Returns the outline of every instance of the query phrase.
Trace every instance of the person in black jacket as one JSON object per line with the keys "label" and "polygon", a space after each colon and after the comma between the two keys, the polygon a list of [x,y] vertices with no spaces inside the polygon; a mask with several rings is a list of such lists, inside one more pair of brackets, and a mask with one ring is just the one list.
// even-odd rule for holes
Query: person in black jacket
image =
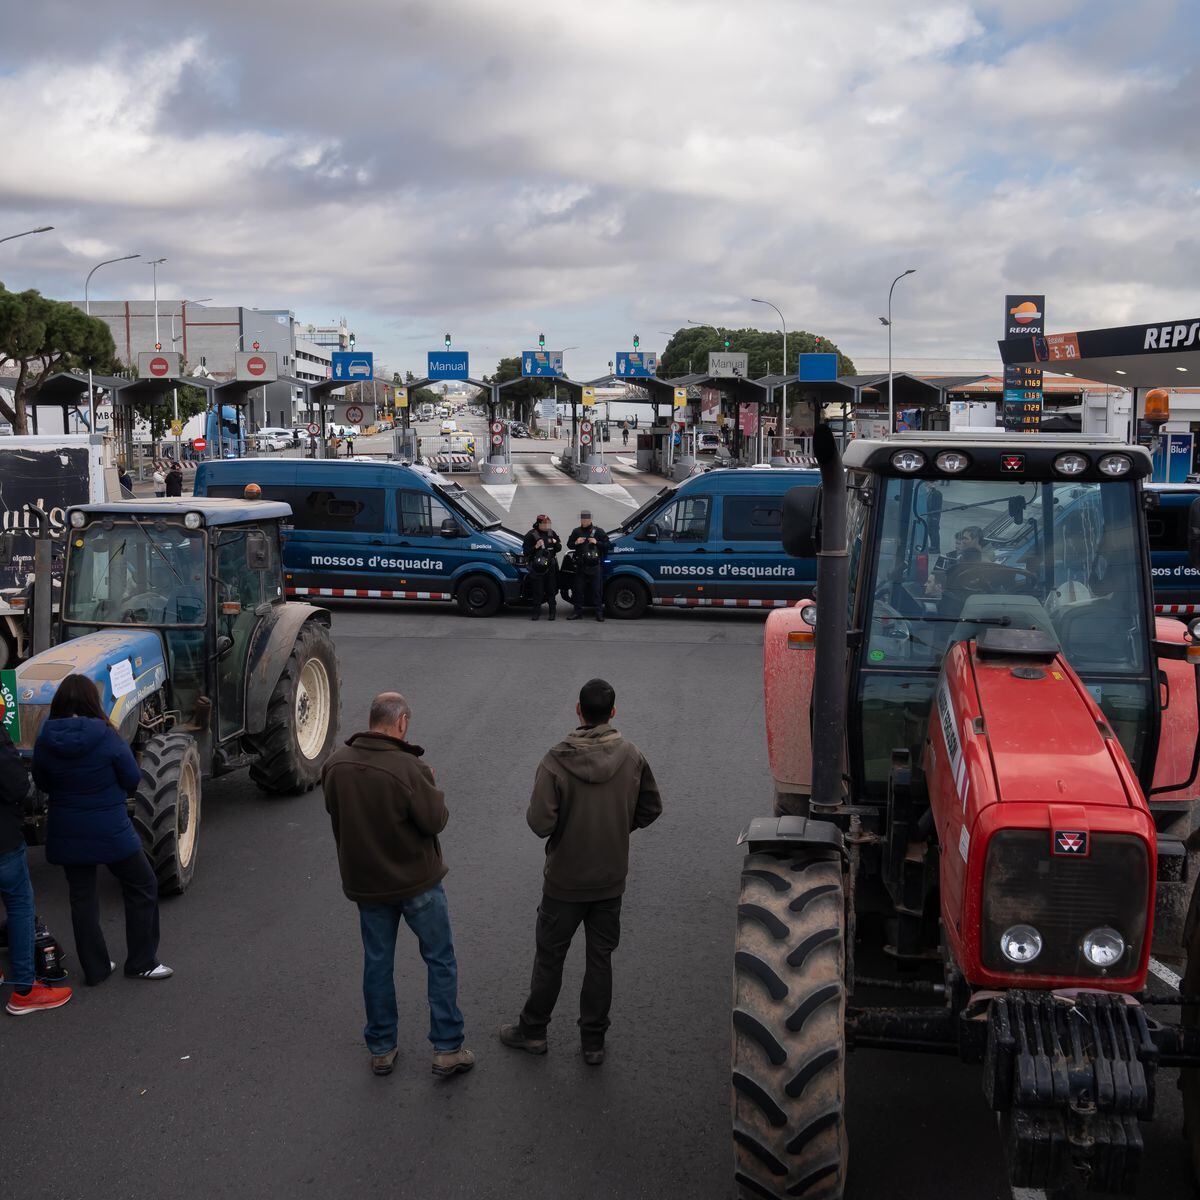
{"label": "person in black jacket", "polygon": [[584,608],[592,607],[597,621],[604,621],[603,580],[603,559],[611,552],[611,544],[606,533],[593,524],[590,511],[585,510],[580,513],[580,523],[569,536],[568,547],[574,554],[575,580],[573,592],[574,611],[566,619],[575,620],[582,617]]}
{"label": "person in black jacket", "polygon": [[74,673],[60,682],[34,746],[33,779],[48,795],[46,861],[62,866],[67,880],[77,954],[88,986],[106,981],[113,968],[100,924],[96,868],[102,864],[119,880],[124,897],[127,956],[123,969],[126,976],[152,980],[168,979],[174,972],[158,960],[159,922],[157,879],[126,810],[126,800],[141,782],[141,772],[130,749],[107,718],[94,681]]}
{"label": "person in black jacket", "polygon": [[181,464],[172,458],[167,472],[165,493],[167,497],[181,497],[183,493],[183,470]]}
{"label": "person in black jacket", "polygon": [[61,1007],[71,999],[71,989],[50,987],[38,983],[35,977],[35,901],[28,868],[22,825],[23,809],[31,788],[30,778],[6,730],[0,724],[0,897],[6,913],[13,991],[5,1008],[11,1015],[20,1015]]}
{"label": "person in black jacket", "polygon": [[547,603],[549,620],[555,620],[558,583],[557,555],[562,549],[561,539],[553,529],[549,517],[544,514],[539,514],[530,530],[525,534],[523,542],[523,553],[529,568],[528,584],[532,603],[532,620],[538,621],[542,603]]}

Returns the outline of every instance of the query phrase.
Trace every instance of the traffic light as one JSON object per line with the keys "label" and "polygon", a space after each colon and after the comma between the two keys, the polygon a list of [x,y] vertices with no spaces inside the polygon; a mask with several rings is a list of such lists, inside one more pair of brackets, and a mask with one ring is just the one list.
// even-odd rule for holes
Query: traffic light
{"label": "traffic light", "polygon": [[538,342],[539,340],[539,349],[544,350],[545,344],[545,334],[540,332]]}
{"label": "traffic light", "polygon": [[351,351],[354,350],[356,343],[356,336],[352,331],[349,335],[349,348]]}
{"label": "traffic light", "polygon": [[161,351],[163,345],[159,342],[155,342],[155,351]]}
{"label": "traffic light", "polygon": [[451,334],[447,332],[444,339],[446,349],[450,351],[452,342]]}
{"label": "traffic light", "polygon": [[636,333],[633,338],[633,346],[636,351],[640,347],[640,338]]}
{"label": "traffic light", "polygon": [[260,345],[259,341],[255,340],[252,344],[253,351],[257,351],[260,349]]}
{"label": "traffic light", "polygon": [[729,352],[730,349],[730,340],[727,335],[724,340],[724,349]]}

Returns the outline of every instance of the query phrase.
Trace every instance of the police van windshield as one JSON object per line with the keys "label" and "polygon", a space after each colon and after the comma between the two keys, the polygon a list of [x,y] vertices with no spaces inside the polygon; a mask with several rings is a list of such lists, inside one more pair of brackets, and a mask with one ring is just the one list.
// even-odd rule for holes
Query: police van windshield
{"label": "police van windshield", "polygon": [[456,483],[432,484],[434,490],[452,506],[456,508],[482,529],[489,530],[500,528],[502,524],[500,517],[483,501]]}
{"label": "police van windshield", "polygon": [[665,487],[660,490],[620,524],[617,529],[623,532],[632,530],[638,527],[649,514],[660,505],[665,498],[677,489],[670,487]]}

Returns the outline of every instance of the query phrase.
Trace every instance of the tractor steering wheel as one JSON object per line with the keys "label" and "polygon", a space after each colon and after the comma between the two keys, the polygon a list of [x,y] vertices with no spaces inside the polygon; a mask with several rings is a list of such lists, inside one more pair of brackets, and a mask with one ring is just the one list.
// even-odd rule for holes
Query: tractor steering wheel
{"label": "tractor steering wheel", "polygon": [[152,619],[151,608],[158,608],[158,620],[165,621],[168,601],[164,595],[150,590],[126,598],[121,616],[122,622],[137,623],[150,623]]}
{"label": "tractor steering wheel", "polygon": [[1026,569],[1010,567],[990,562],[957,563],[946,575],[945,591],[968,595],[977,594],[1018,594],[1029,591],[1036,581],[1035,575]]}

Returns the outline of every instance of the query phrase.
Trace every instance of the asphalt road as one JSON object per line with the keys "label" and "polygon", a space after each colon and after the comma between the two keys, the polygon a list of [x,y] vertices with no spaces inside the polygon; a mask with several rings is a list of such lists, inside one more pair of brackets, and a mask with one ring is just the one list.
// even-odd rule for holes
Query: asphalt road
{"label": "asphalt road", "polygon": [[[343,732],[359,728],[373,693],[399,687],[414,705],[413,738],[426,746],[453,813],[443,840],[468,1039],[479,1060],[471,1075],[439,1081],[430,1072],[423,970],[413,941],[401,934],[397,971],[401,1013],[400,1061],[391,1078],[373,1078],[361,1039],[360,949],[354,908],[340,893],[332,840],[319,794],[267,800],[241,775],[207,786],[196,881],[187,895],[163,902],[162,956],[178,973],[155,984],[114,978],[37,1020],[0,1019],[0,1123],[5,1195],[57,1197],[361,1197],[714,1200],[729,1196],[728,1073],[730,964],[739,857],[734,841],[744,821],[771,809],[760,694],[761,618],[754,614],[656,613],[637,623],[532,622],[516,612],[480,622],[437,608],[398,610],[380,606],[337,609],[334,628],[344,685]],[[533,770],[544,749],[571,728],[578,684],[598,673],[618,688],[618,724],[650,759],[664,792],[665,816],[635,838],[607,1062],[600,1070],[582,1065],[573,1021],[583,950],[574,948],[547,1058],[535,1059],[500,1047],[495,1029],[518,1013],[528,979],[543,848],[523,822]],[[974,1070],[946,1059],[861,1051],[850,1057],[851,1198],[994,1200],[1007,1197],[997,1139]],[[1192,1196],[1173,1073],[1162,1073],[1140,1196]],[[65,884],[34,850],[33,874],[41,911],[71,952]],[[118,961],[123,950],[119,898],[106,886],[106,930]]]}

